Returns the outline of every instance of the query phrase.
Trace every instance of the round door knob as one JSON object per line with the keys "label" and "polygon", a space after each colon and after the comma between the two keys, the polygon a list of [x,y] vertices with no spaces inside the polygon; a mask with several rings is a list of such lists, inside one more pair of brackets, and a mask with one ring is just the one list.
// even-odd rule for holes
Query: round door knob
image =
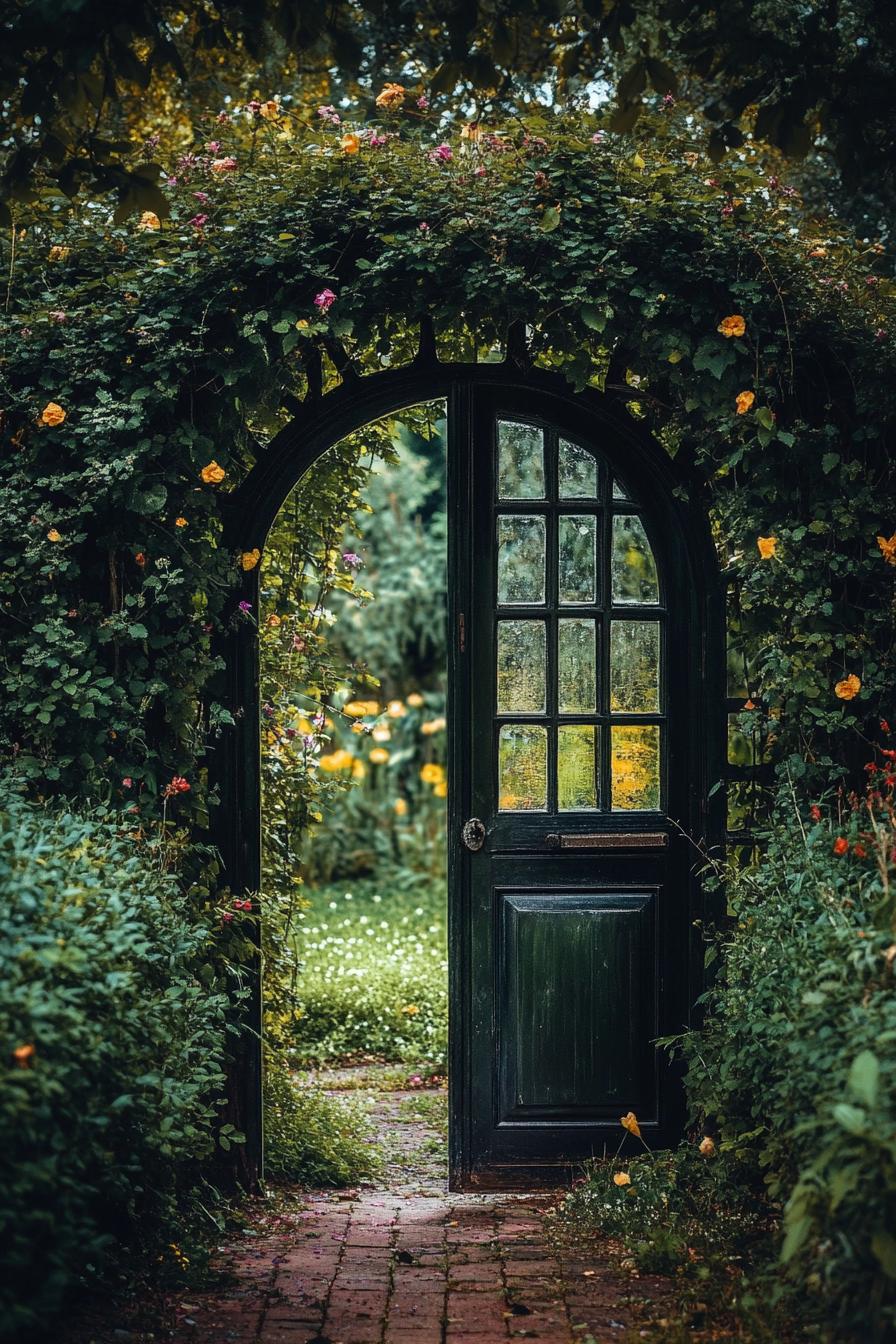
{"label": "round door knob", "polygon": [[475,852],[481,849],[485,841],[486,835],[486,829],[484,824],[478,817],[473,817],[465,822],[462,829],[462,839],[465,846],[470,850]]}

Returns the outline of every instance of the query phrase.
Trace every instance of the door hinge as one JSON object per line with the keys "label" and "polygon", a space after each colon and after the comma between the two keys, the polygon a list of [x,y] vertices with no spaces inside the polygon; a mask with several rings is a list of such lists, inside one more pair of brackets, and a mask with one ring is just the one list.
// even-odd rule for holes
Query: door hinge
{"label": "door hinge", "polygon": [[464,613],[460,611],[458,618],[458,635],[459,649],[460,653],[464,653],[466,646],[465,617]]}

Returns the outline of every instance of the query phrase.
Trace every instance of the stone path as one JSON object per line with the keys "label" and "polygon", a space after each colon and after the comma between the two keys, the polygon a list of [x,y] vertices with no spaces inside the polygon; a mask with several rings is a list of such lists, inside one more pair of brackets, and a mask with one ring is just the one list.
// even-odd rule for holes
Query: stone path
{"label": "stone path", "polygon": [[[553,1196],[459,1195],[446,1191],[445,1094],[420,1090],[376,1093],[372,1101],[375,1136],[386,1152],[385,1168],[376,1185],[345,1191],[277,1190],[270,1199],[247,1202],[242,1232],[217,1248],[207,1290],[191,1288],[155,1299],[143,1292],[96,1296],[56,1333],[54,1344],[485,1344],[530,1339],[546,1344],[623,1344],[666,1339],[670,1308],[674,1311],[674,1284],[668,1279],[640,1276],[609,1261],[600,1245],[573,1246],[557,1238],[550,1213]],[[349,1081],[345,1072],[329,1077],[337,1086]]]}
{"label": "stone path", "polygon": [[181,1344],[492,1344],[510,1339],[537,1339],[543,1344],[599,1344],[640,1338],[639,1322],[658,1315],[669,1292],[668,1281],[631,1277],[572,1248],[559,1249],[543,1216],[549,1197],[449,1195],[444,1184],[444,1145],[430,1093],[382,1093],[375,1102],[376,1130],[387,1143],[390,1160],[378,1189],[290,1195],[275,1217],[262,1217],[241,1244],[221,1247],[218,1264],[230,1285],[173,1302],[174,1329],[154,1336]]}

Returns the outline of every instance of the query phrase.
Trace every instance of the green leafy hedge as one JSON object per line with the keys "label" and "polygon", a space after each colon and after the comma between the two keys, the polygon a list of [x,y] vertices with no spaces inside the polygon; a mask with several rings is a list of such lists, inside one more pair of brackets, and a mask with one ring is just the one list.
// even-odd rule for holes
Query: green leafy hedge
{"label": "green leafy hedge", "polygon": [[865,1326],[881,1338],[896,1329],[896,939],[896,831],[892,806],[872,795],[866,804],[814,811],[806,818],[779,816],[766,860],[757,870],[735,877],[730,888],[737,925],[724,942],[724,970],[706,998],[708,1018],[703,1030],[686,1036],[687,1084],[693,1106],[719,1125],[722,1155],[762,1176],[773,1199],[786,1202],[782,1256],[807,1320],[822,1317],[851,1339]]}
{"label": "green leafy hedge", "polygon": [[123,824],[108,816],[34,810],[15,800],[0,814],[0,902],[4,915],[4,935],[0,943],[0,1241],[4,1270],[0,1287],[0,1331],[17,1340],[49,1321],[75,1286],[99,1272],[116,1242],[147,1252],[174,1235],[177,1198],[213,1151],[216,1104],[222,1089],[228,1000],[211,982],[206,960],[212,936],[203,901],[157,870]]}

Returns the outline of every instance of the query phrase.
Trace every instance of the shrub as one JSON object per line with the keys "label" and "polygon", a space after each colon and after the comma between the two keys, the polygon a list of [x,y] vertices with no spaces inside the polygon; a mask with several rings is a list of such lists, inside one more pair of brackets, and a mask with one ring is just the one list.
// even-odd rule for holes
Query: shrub
{"label": "shrub", "polygon": [[0,1291],[0,1331],[18,1339],[47,1323],[79,1280],[100,1268],[118,1242],[147,1251],[160,1237],[172,1238],[177,1197],[196,1161],[213,1153],[216,1101],[222,1088],[226,998],[212,985],[203,961],[211,934],[189,893],[150,863],[130,834],[108,817],[45,812],[12,800],[0,815],[0,882],[6,935],[0,944],[0,1032],[4,1041],[0,1109],[0,1239],[6,1271]]}
{"label": "shrub", "polygon": [[709,1016],[703,1029],[683,1038],[690,1098],[697,1111],[716,1117],[724,1151],[763,1178],[771,1195],[786,1201],[782,1258],[802,1299],[801,1314],[824,1317],[843,1338],[862,1330],[896,1328],[896,1000],[894,978],[896,900],[892,780],[871,765],[884,790],[842,805],[828,818],[817,805],[805,821],[794,813],[779,818],[764,861],[754,870],[732,877],[730,892],[736,925],[724,944],[724,973],[705,998]]}
{"label": "shrub", "polygon": [[265,1072],[264,1092],[265,1122],[265,1170],[270,1179],[314,1187],[350,1185],[375,1175],[379,1168],[378,1151],[370,1145],[371,1127],[360,1101],[331,1097],[321,1090],[301,1085],[282,1062],[269,1059]]}

